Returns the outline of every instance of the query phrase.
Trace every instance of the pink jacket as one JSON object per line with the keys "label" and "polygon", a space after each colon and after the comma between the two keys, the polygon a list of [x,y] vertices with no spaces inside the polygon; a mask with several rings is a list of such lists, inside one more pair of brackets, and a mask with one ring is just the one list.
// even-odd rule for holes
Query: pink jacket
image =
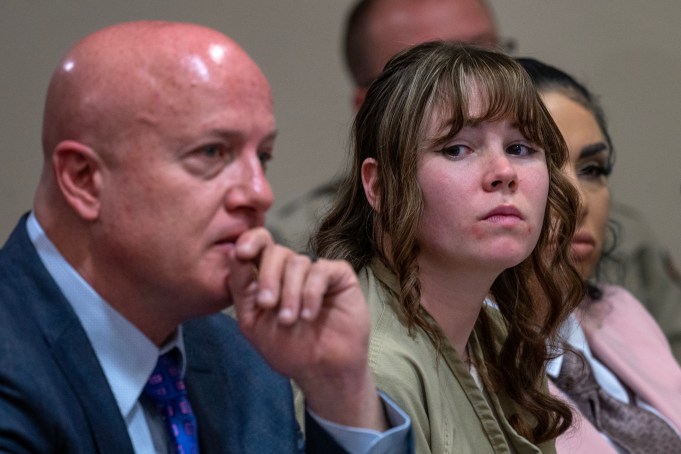
{"label": "pink jacket", "polygon": [[[677,431],[681,431],[681,368],[672,355],[668,341],[655,321],[639,302],[623,288],[614,286],[604,286],[602,299],[595,302],[585,301],[576,314],[582,326],[593,354],[638,396],[660,412],[676,427]],[[616,452],[602,437],[594,426],[579,414],[576,418],[576,425],[557,440],[557,453],[603,453]],[[551,385],[550,389],[555,394],[566,398],[556,387]]]}

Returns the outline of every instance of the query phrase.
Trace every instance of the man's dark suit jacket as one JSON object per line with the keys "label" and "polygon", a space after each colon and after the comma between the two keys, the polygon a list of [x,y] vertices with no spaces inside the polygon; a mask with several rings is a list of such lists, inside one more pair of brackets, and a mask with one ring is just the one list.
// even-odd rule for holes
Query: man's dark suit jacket
{"label": "man's dark suit jacket", "polygon": [[[122,416],[86,334],[73,310],[40,260],[27,234],[25,215],[0,252],[0,452],[63,453],[132,453],[133,449]],[[241,334],[235,321],[221,314],[190,321],[183,325],[187,361],[186,382],[188,393],[198,420],[201,453],[290,453],[304,450],[302,437],[294,416],[291,388],[287,379],[273,372]],[[307,451],[319,452],[344,452],[308,417]]]}

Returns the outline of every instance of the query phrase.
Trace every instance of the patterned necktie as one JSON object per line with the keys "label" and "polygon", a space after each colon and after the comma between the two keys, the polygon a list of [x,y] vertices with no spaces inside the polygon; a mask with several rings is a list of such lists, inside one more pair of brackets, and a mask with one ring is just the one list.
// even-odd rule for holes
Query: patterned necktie
{"label": "patterned necktie", "polygon": [[179,454],[198,454],[197,423],[186,394],[185,387],[176,358],[177,351],[173,350],[161,356],[144,389],[144,394],[152,400],[163,418],[168,436],[171,452]]}
{"label": "patterned necktie", "polygon": [[554,380],[557,386],[571,398],[581,412],[599,431],[604,433],[619,447],[632,454],[671,453],[681,453],[681,440],[670,426],[657,415],[638,406],[621,402],[603,390],[594,378],[592,370],[584,356],[577,352],[566,350],[563,356],[563,364],[558,378]]}

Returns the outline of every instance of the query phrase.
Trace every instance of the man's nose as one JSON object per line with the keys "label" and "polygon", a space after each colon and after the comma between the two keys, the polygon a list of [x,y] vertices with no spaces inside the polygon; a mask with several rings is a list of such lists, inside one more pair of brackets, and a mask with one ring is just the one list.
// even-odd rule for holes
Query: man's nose
{"label": "man's nose", "polygon": [[240,160],[240,164],[233,175],[235,181],[231,183],[227,195],[226,203],[227,209],[231,211],[243,208],[251,210],[263,215],[271,206],[273,202],[273,194],[272,189],[266,177],[264,166],[256,153],[244,154]]}

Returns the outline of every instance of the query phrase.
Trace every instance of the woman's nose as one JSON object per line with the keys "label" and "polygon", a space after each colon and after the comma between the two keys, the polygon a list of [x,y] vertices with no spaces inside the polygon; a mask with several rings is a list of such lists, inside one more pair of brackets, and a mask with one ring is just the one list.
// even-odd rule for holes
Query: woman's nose
{"label": "woman's nose", "polygon": [[489,165],[489,169],[486,174],[484,183],[485,189],[489,191],[504,190],[509,190],[514,191],[517,186],[517,173],[515,167],[510,158],[506,153],[500,153],[494,155],[490,160]]}

